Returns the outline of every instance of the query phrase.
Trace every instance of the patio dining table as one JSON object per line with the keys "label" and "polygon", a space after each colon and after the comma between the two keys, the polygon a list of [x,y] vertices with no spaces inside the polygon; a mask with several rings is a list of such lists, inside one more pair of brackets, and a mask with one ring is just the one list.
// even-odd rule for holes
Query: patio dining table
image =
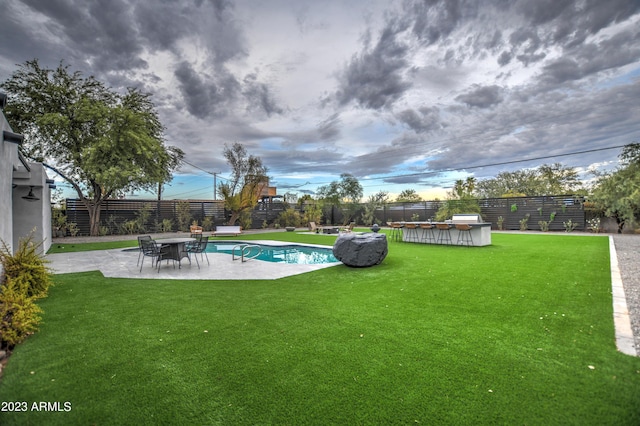
{"label": "patio dining table", "polygon": [[187,243],[196,241],[196,238],[185,238],[182,237],[178,238],[174,238],[158,239],[154,241],[160,246],[161,260],[170,259],[178,261],[179,269],[181,266],[181,259],[185,257],[189,258],[188,252],[186,247]]}

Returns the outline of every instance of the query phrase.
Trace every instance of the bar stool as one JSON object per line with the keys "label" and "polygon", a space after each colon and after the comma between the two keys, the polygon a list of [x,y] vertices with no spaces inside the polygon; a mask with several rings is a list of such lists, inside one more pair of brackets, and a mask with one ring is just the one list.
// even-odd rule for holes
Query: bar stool
{"label": "bar stool", "polygon": [[438,230],[437,244],[452,244],[452,242],[450,232],[451,227],[449,224],[445,223],[439,223],[435,225]]}
{"label": "bar stool", "polygon": [[418,225],[414,223],[408,223],[404,225],[405,231],[405,241],[410,242],[418,242],[418,230],[417,232]]}
{"label": "bar stool", "polygon": [[436,238],[433,230],[434,226],[431,224],[426,224],[424,223],[419,225],[422,230],[422,235],[421,242],[428,243],[434,243],[436,242]]}
{"label": "bar stool", "polygon": [[468,224],[456,224],[455,226],[458,231],[458,236],[456,244],[469,246],[473,245],[473,242],[471,232],[472,227]]}
{"label": "bar stool", "polygon": [[390,224],[391,228],[391,239],[395,240],[396,241],[402,240],[402,224],[398,222],[394,222]]}

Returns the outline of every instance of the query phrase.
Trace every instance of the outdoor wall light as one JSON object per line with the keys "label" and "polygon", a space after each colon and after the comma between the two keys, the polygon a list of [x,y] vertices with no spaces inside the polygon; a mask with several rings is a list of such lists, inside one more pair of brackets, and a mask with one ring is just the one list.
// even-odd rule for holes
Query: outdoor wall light
{"label": "outdoor wall light", "polygon": [[28,194],[27,195],[22,197],[24,199],[28,201],[36,201],[40,200],[33,192],[33,186],[30,186],[30,190]]}
{"label": "outdoor wall light", "polygon": [[5,142],[9,142],[18,144],[22,144],[24,137],[22,134],[19,134],[7,131],[3,131],[3,138]]}

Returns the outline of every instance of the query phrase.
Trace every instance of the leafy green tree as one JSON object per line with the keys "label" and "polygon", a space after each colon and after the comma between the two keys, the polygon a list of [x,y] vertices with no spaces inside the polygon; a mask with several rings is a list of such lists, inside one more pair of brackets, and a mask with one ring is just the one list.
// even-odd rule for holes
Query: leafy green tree
{"label": "leafy green tree", "polygon": [[363,188],[357,179],[352,174],[344,173],[340,175],[341,181],[334,181],[327,185],[318,188],[317,193],[318,198],[326,205],[333,205],[343,210],[344,216],[343,225],[346,225],[353,217],[360,201],[363,195]]}
{"label": "leafy green tree", "polygon": [[225,208],[231,212],[231,216],[228,222],[229,225],[234,225],[244,212],[250,212],[257,204],[262,191],[268,184],[267,168],[262,164],[262,160],[258,157],[248,154],[245,148],[242,144],[236,142],[230,147],[225,144],[224,155],[232,170],[231,177],[228,182],[221,183],[218,190],[224,199],[225,204]]}
{"label": "leafy green tree", "polygon": [[406,189],[401,192],[396,199],[396,202],[418,202],[422,201],[422,199],[417,192],[413,189]]}
{"label": "leafy green tree", "polygon": [[375,222],[375,211],[389,201],[389,196],[388,192],[384,191],[379,191],[378,193],[369,196],[368,200],[364,206],[364,211],[362,216],[362,220],[364,224],[370,226]]}
{"label": "leafy green tree", "polygon": [[436,220],[441,221],[449,219],[455,214],[464,213],[481,213],[481,209],[476,198],[473,194],[477,183],[475,177],[469,177],[465,180],[457,180],[448,195],[448,199],[443,202],[436,214]]}
{"label": "leafy green tree", "polygon": [[478,181],[474,193],[481,198],[493,198],[523,196],[535,196],[554,195],[573,194],[581,191],[581,185],[577,171],[571,167],[566,167],[559,163],[549,165],[542,165],[535,169],[519,170],[512,172],[500,172],[495,178]]}
{"label": "leafy green tree", "polygon": [[15,130],[25,135],[25,142],[21,148],[27,157],[41,162],[71,185],[88,210],[90,221],[90,235],[99,235],[100,207],[103,201],[119,193],[142,189],[153,190],[159,183],[168,182],[183,156],[181,149],[164,145],[163,134],[164,130],[148,94],[130,88],[122,95],[107,88],[93,77],[83,78],[79,72],[70,73],[67,66],[60,64],[56,70],[41,68],[37,60],[26,62],[7,80],[0,85],[9,95],[11,99],[5,112],[8,120]]}
{"label": "leafy green tree", "polygon": [[619,156],[620,164],[616,171],[597,175],[597,181],[594,189],[589,199],[599,209],[607,215],[615,218],[621,228],[625,226],[631,228],[635,227],[640,219],[640,143],[633,143],[625,146]]}

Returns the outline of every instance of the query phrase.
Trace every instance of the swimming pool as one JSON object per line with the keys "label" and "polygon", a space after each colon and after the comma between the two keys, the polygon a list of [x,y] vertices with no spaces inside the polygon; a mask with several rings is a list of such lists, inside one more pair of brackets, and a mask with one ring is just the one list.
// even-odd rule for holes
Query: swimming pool
{"label": "swimming pool", "polygon": [[340,262],[333,254],[332,248],[292,244],[284,244],[277,242],[270,244],[268,242],[246,241],[209,241],[207,248],[207,253],[221,253],[232,255],[235,246],[235,256],[240,258],[240,252],[239,245],[249,245],[245,253],[245,258],[259,260],[276,263],[297,264],[323,264]]}

